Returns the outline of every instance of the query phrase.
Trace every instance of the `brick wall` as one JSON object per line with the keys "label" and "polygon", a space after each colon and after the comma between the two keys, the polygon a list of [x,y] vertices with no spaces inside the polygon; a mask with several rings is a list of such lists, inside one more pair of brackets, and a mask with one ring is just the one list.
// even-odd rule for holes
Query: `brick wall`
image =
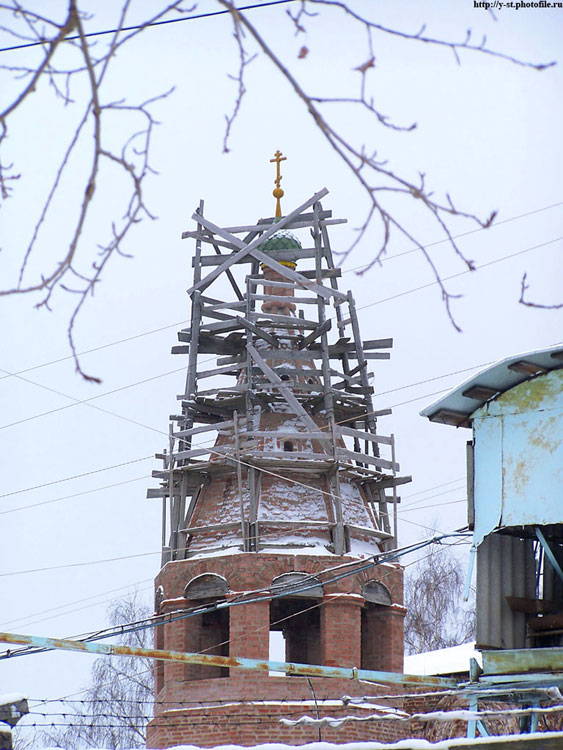
{"label": "brick wall", "polygon": [[[372,684],[343,679],[268,676],[259,672],[234,668],[230,671],[165,662],[157,687],[155,718],[148,726],[147,747],[162,748],[182,743],[209,746],[232,743],[246,745],[277,741],[298,744],[319,740],[318,728],[305,727],[289,728],[279,724],[279,717],[291,715],[282,701],[312,701],[312,688],[319,701],[340,699],[343,695],[373,695],[376,689]],[[316,662],[328,665],[402,671],[403,618],[402,595],[402,569],[396,565],[382,565],[324,586],[323,597],[303,599],[303,607],[309,611],[300,632],[299,616],[290,619],[293,660]],[[357,560],[347,557],[297,555],[293,554],[243,553],[168,563],[158,575],[155,585],[163,588],[165,596],[159,611],[168,612],[203,604],[205,600],[187,601],[182,597],[189,580],[206,573],[215,573],[226,578],[231,592],[227,598],[235,598],[245,591],[268,588],[274,578],[289,571],[315,575],[326,569]],[[211,620],[206,624],[201,614],[163,626],[164,636],[159,636],[167,649],[221,653],[218,646],[210,642],[228,631],[228,653],[234,656],[269,659],[270,601],[230,607],[222,624]],[[358,740],[390,741],[404,737],[404,727],[396,722],[349,722],[339,730],[324,727],[321,738],[340,743]],[[363,585],[371,580],[382,582],[391,594],[393,606],[368,605],[361,594]],[[366,715],[360,708],[322,705],[321,716]],[[297,715],[315,715],[314,706],[292,706]],[[305,624],[312,622],[310,610],[318,607],[316,630],[308,630]],[[394,689],[378,687],[379,692],[391,693]]]}

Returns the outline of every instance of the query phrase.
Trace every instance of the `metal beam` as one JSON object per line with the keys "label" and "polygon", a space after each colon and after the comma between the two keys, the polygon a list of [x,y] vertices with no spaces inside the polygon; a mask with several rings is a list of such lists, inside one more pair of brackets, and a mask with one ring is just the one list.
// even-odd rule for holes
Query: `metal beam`
{"label": "metal beam", "polygon": [[562,581],[563,579],[563,571],[559,563],[541,530],[539,527],[536,527],[536,535],[542,546],[546,555],[557,574]]}
{"label": "metal beam", "polygon": [[131,647],[114,644],[105,644],[89,641],[78,641],[0,632],[0,642],[36,646],[42,648],[78,651],[84,653],[95,653],[109,655],[124,655],[201,665],[256,670],[267,674],[270,671],[284,672],[289,675],[296,675],[353,679],[397,684],[454,687],[457,683],[451,679],[362,669],[270,661],[230,656],[223,656]]}

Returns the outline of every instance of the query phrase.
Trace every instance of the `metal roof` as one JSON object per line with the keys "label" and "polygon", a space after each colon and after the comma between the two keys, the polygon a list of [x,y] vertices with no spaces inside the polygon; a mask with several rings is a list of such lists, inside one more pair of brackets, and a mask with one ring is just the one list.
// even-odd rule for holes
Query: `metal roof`
{"label": "metal roof", "polygon": [[420,412],[421,416],[425,416],[431,421],[455,426],[470,427],[472,414],[485,403],[523,382],[555,369],[563,368],[563,347],[557,346],[512,356],[502,360],[488,367],[461,384],[452,391],[431,404]]}

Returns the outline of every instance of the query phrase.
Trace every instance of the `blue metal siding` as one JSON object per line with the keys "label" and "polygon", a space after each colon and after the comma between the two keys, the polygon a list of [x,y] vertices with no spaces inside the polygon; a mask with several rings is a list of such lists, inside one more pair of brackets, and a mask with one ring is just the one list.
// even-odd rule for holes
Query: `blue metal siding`
{"label": "blue metal siding", "polygon": [[474,414],[475,468],[475,544],[480,544],[484,537],[498,527],[521,525],[543,525],[563,522],[563,370],[556,370],[520,384],[478,409]]}

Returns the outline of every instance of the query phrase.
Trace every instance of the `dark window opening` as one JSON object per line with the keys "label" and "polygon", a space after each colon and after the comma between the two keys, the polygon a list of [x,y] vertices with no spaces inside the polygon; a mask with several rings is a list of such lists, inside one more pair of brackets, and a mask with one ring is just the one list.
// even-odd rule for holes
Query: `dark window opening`
{"label": "dark window opening", "polygon": [[290,379],[288,374],[282,374],[281,376],[281,380],[284,381],[288,381]]}
{"label": "dark window opening", "polygon": [[319,604],[319,600],[300,597],[284,597],[273,600],[270,607],[270,632],[282,632],[285,643],[285,657],[281,659],[279,653],[275,655],[277,661],[282,660],[296,663],[321,664],[320,629],[320,608],[314,605]]}
{"label": "dark window opening", "polygon": [[386,617],[389,608],[368,601],[364,606],[361,613],[361,668],[369,670],[382,670],[386,671],[390,668],[387,663],[388,644],[390,637],[388,616]]}
{"label": "dark window opening", "polygon": [[286,440],[283,444],[283,448],[285,452],[293,452],[294,450],[294,445],[292,441]]}
{"label": "dark window opening", "polygon": [[[186,652],[202,652],[211,655],[229,656],[229,613],[227,609],[222,609],[187,618],[185,628]],[[227,677],[229,676],[229,669],[225,667],[187,664],[184,668],[184,679],[188,681]],[[190,604],[198,604],[209,606],[211,602],[208,600],[199,602],[190,602]]]}
{"label": "dark window opening", "polygon": [[[164,686],[164,661],[155,659],[153,671],[155,683],[155,695],[158,695]],[[158,626],[155,628],[154,645],[155,649],[160,650],[164,650],[164,626]]]}
{"label": "dark window opening", "polygon": [[314,379],[313,378],[309,378],[307,382],[309,383],[307,384],[311,384],[311,385],[315,383]]}

